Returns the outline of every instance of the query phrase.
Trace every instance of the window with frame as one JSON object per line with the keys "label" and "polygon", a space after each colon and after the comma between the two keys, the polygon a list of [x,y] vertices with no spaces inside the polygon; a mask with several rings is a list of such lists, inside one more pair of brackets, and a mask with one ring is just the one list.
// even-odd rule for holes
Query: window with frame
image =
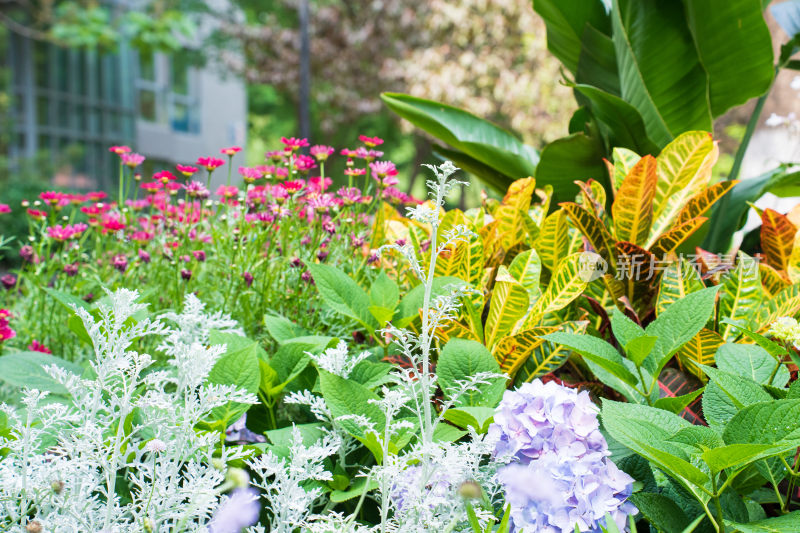
{"label": "window with frame", "polygon": [[168,126],[172,131],[197,134],[200,130],[199,115],[198,80],[199,74],[192,64],[187,54],[175,54],[170,56],[151,54],[139,54],[139,73],[136,84],[137,88],[138,114],[140,119],[149,122]]}

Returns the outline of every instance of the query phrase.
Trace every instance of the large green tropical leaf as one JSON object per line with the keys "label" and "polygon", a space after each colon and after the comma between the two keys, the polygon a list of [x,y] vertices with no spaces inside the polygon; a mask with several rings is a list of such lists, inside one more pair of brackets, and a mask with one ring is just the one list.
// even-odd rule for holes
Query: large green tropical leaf
{"label": "large green tropical leaf", "polygon": [[725,252],[729,249],[733,235],[744,223],[746,214],[749,209],[748,202],[754,202],[764,194],[770,192],[781,197],[800,196],[800,171],[784,166],[780,166],[757,177],[744,180],[738,183],[725,195],[717,202],[711,212],[709,225],[710,229],[703,242],[702,248],[712,252]]}
{"label": "large green tropical leaf", "polygon": [[587,24],[596,29],[608,33],[610,29],[609,17],[602,0],[534,0],[533,5],[534,10],[544,19],[547,30],[547,41],[548,49],[573,73],[577,72],[579,60],[582,50],[582,37]]}
{"label": "large green tropical leaf", "polygon": [[708,95],[713,116],[719,116],[732,107],[745,103],[750,98],[760,96],[770,88],[774,76],[772,40],[762,12],[761,0],[726,0],[719,2],[710,2],[706,0],[685,0],[686,16],[701,62],[708,75],[709,88]]}
{"label": "large green tropical leaf", "polygon": [[[535,149],[525,144],[509,132],[492,123],[460,109],[437,102],[399,93],[382,93],[381,98],[388,107],[403,118],[475,161],[508,177],[509,181],[533,175],[539,158]],[[473,168],[480,168],[478,164],[473,164]]]}
{"label": "large green tropical leaf", "polygon": [[616,0],[612,14],[613,36],[620,72],[622,98],[637,108],[642,115],[649,137],[662,147],[682,132],[690,130],[712,130],[711,114],[707,94],[707,75],[702,65],[686,22],[681,4],[670,0]]}
{"label": "large green tropical leaf", "polygon": [[615,49],[611,36],[596,29],[590,25],[586,25],[582,37],[582,47],[578,62],[578,68],[575,76],[576,82],[588,84],[615,96],[620,96],[620,83]]}
{"label": "large green tropical leaf", "polygon": [[574,180],[588,181],[591,177],[606,185],[609,177],[602,160],[604,156],[603,148],[599,141],[589,137],[583,133],[575,133],[549,143],[542,151],[535,175],[537,186],[552,185],[554,190],[553,203],[570,200],[579,192],[578,186],[574,184]]}

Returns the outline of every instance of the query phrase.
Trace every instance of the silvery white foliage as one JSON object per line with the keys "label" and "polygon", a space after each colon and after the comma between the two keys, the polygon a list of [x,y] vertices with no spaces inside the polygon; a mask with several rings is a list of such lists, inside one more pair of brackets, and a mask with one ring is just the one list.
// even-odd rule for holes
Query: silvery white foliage
{"label": "silvery white foliage", "polygon": [[311,412],[317,419],[330,425],[332,431],[341,444],[338,451],[339,463],[343,469],[347,467],[347,455],[359,447],[358,441],[351,436],[342,426],[339,419],[334,418],[323,397],[315,395],[310,391],[305,390],[300,392],[293,392],[284,397],[283,402],[287,404],[304,405],[308,407]]}
{"label": "silvery white foliage", "polygon": [[[202,531],[218,503],[225,474],[210,465],[219,438],[217,434],[197,433],[193,428],[215,408],[230,402],[255,403],[255,397],[232,387],[204,383],[208,371],[222,352],[218,347],[207,348],[193,340],[188,332],[170,329],[158,319],[128,320],[147,307],[136,302],[137,292],[123,289],[109,294],[108,303],[100,304],[98,321],[83,309],[76,309],[96,350],[89,377],[78,377],[56,366],[45,369],[66,391],[70,402],[41,404],[46,395],[37,391],[26,391],[22,411],[11,411],[12,433],[9,439],[0,438],[0,446],[12,450],[0,463],[0,509],[4,510],[0,525],[22,531],[30,515],[48,532],[90,531],[140,532],[146,522],[153,531]],[[151,372],[152,357],[129,349],[136,339],[149,335],[167,335],[172,356],[168,370]],[[123,503],[116,492],[119,474],[125,472],[132,501]],[[244,458],[239,449],[229,448],[222,452],[222,461]],[[202,316],[190,307],[179,319]],[[198,368],[207,373],[198,377]]]}
{"label": "silvery white foliage", "polygon": [[167,320],[176,324],[175,328],[159,348],[169,354],[172,345],[176,343],[189,344],[195,342],[206,345],[208,341],[211,330],[216,330],[241,336],[245,336],[244,332],[230,316],[221,312],[207,313],[203,302],[193,294],[189,293],[185,298],[183,311],[179,314],[172,312],[165,313],[163,317]]}
{"label": "silvery white foliage", "polygon": [[358,523],[353,516],[346,516],[340,513],[333,512],[333,513],[322,515],[312,515],[306,522],[302,524],[301,531],[304,533],[376,533],[378,530],[378,526],[368,526]]}
{"label": "silvery white foliage", "polygon": [[371,356],[370,352],[366,351],[351,357],[346,341],[340,341],[336,347],[326,349],[321,354],[315,354],[310,352],[306,352],[315,363],[317,367],[343,378],[347,379],[355,367],[362,361]]}
{"label": "silvery white foliage", "polygon": [[324,469],[323,460],[336,453],[340,445],[338,438],[331,432],[311,446],[305,446],[300,430],[293,425],[288,457],[279,457],[270,450],[256,458],[249,460],[247,464],[255,474],[255,478],[250,481],[253,486],[260,488],[271,516],[271,533],[292,533],[307,520],[322,492],[319,486],[307,489],[302,486],[309,481],[327,481],[332,479],[331,473]]}

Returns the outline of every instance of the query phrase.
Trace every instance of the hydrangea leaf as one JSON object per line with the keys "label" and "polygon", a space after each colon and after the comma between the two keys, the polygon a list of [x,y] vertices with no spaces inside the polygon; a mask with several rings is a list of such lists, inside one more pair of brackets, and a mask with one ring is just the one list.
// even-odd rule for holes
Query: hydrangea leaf
{"label": "hydrangea leaf", "polygon": [[[719,347],[716,354],[716,364],[718,369],[734,374],[746,377],[763,385],[770,384],[779,387],[783,387],[788,383],[790,376],[788,369],[761,347],[757,345],[725,343]],[[769,383],[771,377],[773,383]],[[778,370],[774,371],[777,365]]]}
{"label": "hydrangea leaf", "polygon": [[[500,368],[494,358],[484,345],[472,340],[453,338],[445,345],[440,354],[436,369],[439,384],[446,397],[459,387],[459,382],[463,382],[482,372],[500,373]],[[457,406],[485,406],[494,407],[499,401],[505,389],[505,380],[500,378],[489,384],[480,386],[478,391],[469,391],[456,400]]]}
{"label": "hydrangea leaf", "polygon": [[26,387],[61,394],[67,393],[66,389],[55,380],[43,368],[47,366],[54,365],[78,376],[82,375],[83,369],[78,365],[53,355],[40,352],[27,351],[13,353],[0,357],[0,379],[7,384],[20,388]]}
{"label": "hydrangea leaf", "polygon": [[630,499],[636,506],[639,511],[657,530],[666,533],[682,533],[690,523],[690,519],[676,502],[663,494],[643,492],[632,494]]}
{"label": "hydrangea leaf", "polygon": [[355,320],[370,331],[377,329],[379,325],[369,311],[370,299],[366,292],[353,280],[342,271],[330,265],[316,264],[309,264],[308,268],[313,278],[320,295],[328,306],[335,311]]}
{"label": "hydrangea leaf", "polygon": [[741,533],[784,533],[788,531],[800,531],[800,511],[795,511],[788,514],[747,523],[742,523],[725,520],[725,525]]}

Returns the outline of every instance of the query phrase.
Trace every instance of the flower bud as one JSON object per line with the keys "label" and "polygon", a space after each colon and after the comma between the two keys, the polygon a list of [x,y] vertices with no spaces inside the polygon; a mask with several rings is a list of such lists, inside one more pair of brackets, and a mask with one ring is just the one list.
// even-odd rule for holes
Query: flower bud
{"label": "flower bud", "polygon": [[59,480],[55,480],[51,482],[51,489],[55,494],[59,494],[63,491],[64,485],[65,484],[61,481]]}
{"label": "flower bud", "polygon": [[243,488],[249,486],[249,476],[246,471],[240,468],[229,468],[227,473],[227,477],[229,481],[233,483],[236,487]]}
{"label": "flower bud", "polygon": [[474,499],[479,499],[482,494],[482,490],[479,484],[472,480],[468,480],[463,482],[460,486],[458,490],[460,496],[465,499],[469,500]]}
{"label": "flower bud", "polygon": [[33,521],[28,522],[25,529],[27,533],[40,533],[44,530],[40,522],[36,520],[31,520]]}

